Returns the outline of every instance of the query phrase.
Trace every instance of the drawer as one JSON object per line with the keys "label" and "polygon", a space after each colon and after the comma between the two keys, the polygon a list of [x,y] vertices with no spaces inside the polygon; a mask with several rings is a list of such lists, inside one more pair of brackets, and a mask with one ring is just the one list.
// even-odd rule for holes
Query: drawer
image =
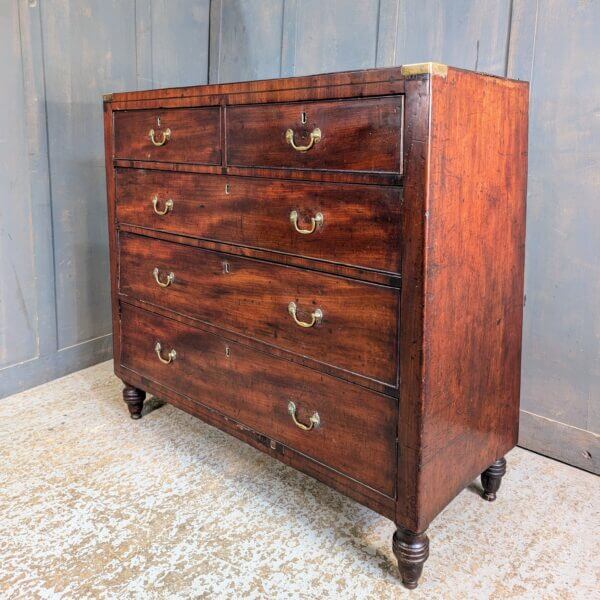
{"label": "drawer", "polygon": [[232,255],[225,254],[145,237],[122,233],[120,237],[121,258],[120,267],[120,293],[240,333],[305,357],[394,386],[397,382],[397,329],[399,293],[398,289]]}
{"label": "drawer", "polygon": [[190,109],[163,109],[120,111],[114,112],[114,141],[115,159],[132,159],[146,161],[159,161],[185,163],[214,164],[221,164],[220,125],[220,107],[207,107]]}
{"label": "drawer", "polygon": [[226,108],[227,154],[227,163],[234,166],[396,173],[401,173],[402,95],[379,98],[315,102],[231,106]]}
{"label": "drawer", "polygon": [[[270,438],[275,439],[389,496],[393,496],[396,462],[397,401],[390,397],[370,392],[360,387],[229,341],[218,336],[122,303],[121,328],[121,365],[147,378],[212,408]],[[307,432],[296,425],[290,412],[290,401],[295,407],[294,416],[299,423],[313,428]],[[157,341],[160,345],[161,362],[157,354]]]}
{"label": "drawer", "polygon": [[223,242],[270,250],[391,272],[400,272],[400,219],[401,189],[386,187],[311,183],[240,178],[149,170],[118,169],[116,179],[117,218],[118,222],[159,230]]}

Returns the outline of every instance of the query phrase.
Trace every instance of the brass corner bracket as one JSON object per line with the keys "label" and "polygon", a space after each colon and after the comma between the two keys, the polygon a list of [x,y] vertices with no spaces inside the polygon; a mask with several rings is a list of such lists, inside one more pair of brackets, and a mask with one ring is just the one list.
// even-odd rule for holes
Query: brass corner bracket
{"label": "brass corner bracket", "polygon": [[447,76],[448,66],[444,64],[433,62],[427,62],[423,63],[419,63],[403,65],[401,67],[401,75],[406,76],[421,75],[426,74],[439,76],[444,78]]}
{"label": "brass corner bracket", "polygon": [[111,93],[107,93],[109,94],[105,94],[102,96],[104,102],[108,102],[112,101],[113,97],[113,94]]}

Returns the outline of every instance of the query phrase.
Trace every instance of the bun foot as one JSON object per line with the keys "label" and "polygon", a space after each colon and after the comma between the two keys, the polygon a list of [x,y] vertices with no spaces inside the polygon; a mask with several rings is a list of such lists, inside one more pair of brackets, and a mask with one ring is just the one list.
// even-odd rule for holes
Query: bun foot
{"label": "bun foot", "polygon": [[503,457],[497,460],[487,469],[481,474],[481,481],[483,488],[483,492],[482,497],[489,502],[496,500],[496,494],[501,484],[502,478],[506,472],[506,461]]}
{"label": "bun foot", "polygon": [[423,570],[423,566],[429,555],[429,539],[425,533],[415,533],[398,526],[393,538],[393,550],[398,562],[398,567],[402,578],[402,582],[405,587],[409,589],[415,589]]}
{"label": "bun foot", "polygon": [[125,387],[123,390],[123,400],[127,405],[131,418],[136,420],[141,419],[143,406],[146,395],[144,391],[125,383]]}

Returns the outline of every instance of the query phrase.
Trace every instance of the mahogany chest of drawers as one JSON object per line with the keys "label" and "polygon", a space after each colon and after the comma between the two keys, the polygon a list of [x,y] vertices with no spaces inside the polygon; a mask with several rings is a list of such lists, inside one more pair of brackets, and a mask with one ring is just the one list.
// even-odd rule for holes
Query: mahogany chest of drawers
{"label": "mahogany chest of drawers", "polygon": [[404,585],[415,588],[428,552],[427,526],[447,503],[481,473],[484,498],[493,500],[505,470],[504,454],[516,444],[518,427],[527,145],[528,84],[427,63],[418,65],[275,80],[111,94],[104,103],[115,372],[125,382],[124,397],[133,418],[140,418],[146,392],[152,393],[348,495],[396,522],[393,545]]}

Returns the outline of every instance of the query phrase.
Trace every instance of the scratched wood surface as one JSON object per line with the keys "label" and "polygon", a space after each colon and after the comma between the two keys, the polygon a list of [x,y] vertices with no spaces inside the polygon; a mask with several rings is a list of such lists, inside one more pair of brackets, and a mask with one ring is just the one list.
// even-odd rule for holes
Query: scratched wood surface
{"label": "scratched wood surface", "polygon": [[[110,346],[108,315],[102,153],[98,94],[111,91],[275,77],[432,60],[531,81],[530,154],[527,236],[521,444],[598,472],[600,414],[600,318],[598,308],[600,293],[600,219],[598,199],[599,126],[595,101],[600,95],[597,61],[589,60],[599,52],[600,3],[563,0],[423,0],[365,0],[118,0],[108,3],[97,0],[6,0],[0,4],[2,75],[9,92],[0,99],[0,148],[1,190],[0,273],[3,282],[14,281],[13,265],[20,274],[20,286],[0,285],[0,397],[107,357]],[[78,129],[92,135],[89,147],[74,137]],[[5,199],[18,196],[20,203],[11,205]]]}

